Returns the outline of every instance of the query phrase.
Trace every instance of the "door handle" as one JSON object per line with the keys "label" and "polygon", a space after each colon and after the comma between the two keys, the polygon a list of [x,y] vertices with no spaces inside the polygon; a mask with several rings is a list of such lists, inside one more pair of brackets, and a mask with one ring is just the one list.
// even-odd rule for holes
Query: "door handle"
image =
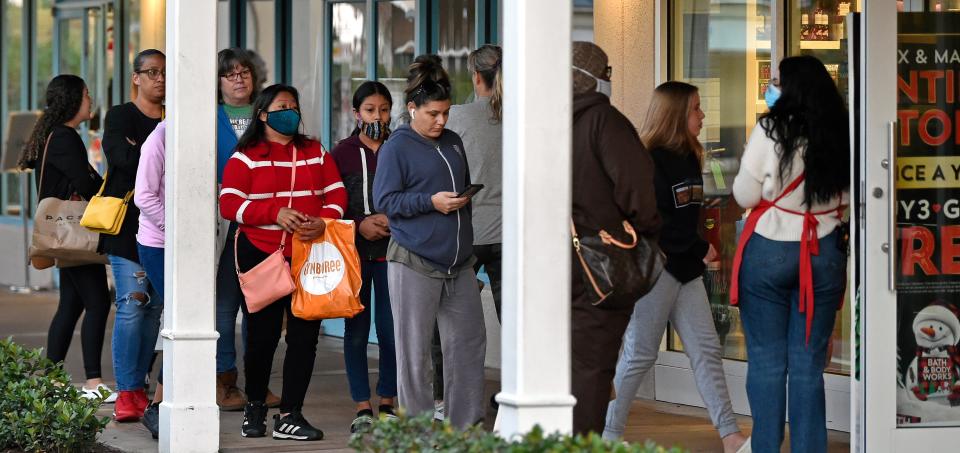
{"label": "door handle", "polygon": [[888,231],[887,242],[882,245],[882,249],[888,256],[888,289],[892,292],[896,292],[896,273],[897,269],[896,254],[897,209],[896,174],[896,121],[892,121],[887,124],[888,131],[888,154],[887,158],[881,161],[881,166],[887,170],[888,210]]}

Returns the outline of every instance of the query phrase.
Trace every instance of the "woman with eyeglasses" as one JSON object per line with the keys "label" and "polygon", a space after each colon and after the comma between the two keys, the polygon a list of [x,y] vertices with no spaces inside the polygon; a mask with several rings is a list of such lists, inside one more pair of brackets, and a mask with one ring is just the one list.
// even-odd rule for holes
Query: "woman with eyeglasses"
{"label": "woman with eyeglasses", "polygon": [[[99,251],[108,255],[116,286],[116,313],[112,342],[114,366],[119,394],[115,406],[114,418],[119,422],[138,421],[149,403],[144,384],[157,339],[163,302],[155,288],[150,285],[138,254],[137,241],[139,210],[132,201],[128,208],[118,235],[101,235]],[[139,53],[135,59],[132,78],[135,96],[132,102],[112,107],[106,114],[103,148],[108,164],[103,196],[123,198],[134,190],[142,144],[159,123],[164,115],[165,77],[165,55],[158,50],[150,49]]]}
{"label": "woman with eyeglasses", "polygon": [[[219,72],[217,122],[217,181],[222,181],[224,169],[231,155],[235,152],[239,139],[253,120],[252,104],[260,89],[262,78],[251,52],[241,48],[229,48],[218,52],[218,68]],[[223,247],[236,231],[238,224],[221,219],[218,231],[218,247],[222,247],[218,265],[216,285],[216,327],[220,336],[217,343],[217,387],[216,400],[222,411],[241,411],[248,400],[237,385],[238,370],[236,362],[237,352],[235,341],[236,333],[236,321],[243,298],[235,271],[232,247]],[[268,389],[266,400],[267,407],[277,407],[281,399]],[[242,332],[245,339],[246,321],[243,317]]]}

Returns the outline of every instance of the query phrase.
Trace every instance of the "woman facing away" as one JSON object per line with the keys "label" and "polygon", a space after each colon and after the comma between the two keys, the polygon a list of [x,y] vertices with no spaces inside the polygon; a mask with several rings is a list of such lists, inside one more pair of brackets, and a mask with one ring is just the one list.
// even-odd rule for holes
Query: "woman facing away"
{"label": "woman facing away", "polygon": [[344,357],[351,397],[356,404],[357,414],[350,427],[352,433],[368,429],[373,423],[373,411],[367,363],[367,346],[373,311],[379,347],[379,373],[376,391],[379,398],[378,414],[390,417],[394,417],[394,402],[397,392],[393,318],[387,278],[386,251],[391,236],[388,217],[375,210],[372,189],[377,169],[379,150],[390,133],[390,113],[394,102],[387,87],[380,82],[368,81],[359,86],[353,95],[353,111],[357,124],[351,136],[339,142],[331,152],[348,192],[348,203],[345,218],[353,220],[357,226],[356,245],[360,260],[362,279],[361,302],[367,309],[345,320]]}
{"label": "woman facing away", "polygon": [[715,247],[700,237],[698,229],[703,203],[703,186],[702,173],[703,149],[697,138],[702,128],[704,116],[697,87],[682,82],[670,81],[656,87],[639,137],[649,151],[655,165],[654,182],[658,211],[664,222],[658,243],[667,258],[664,270],[650,292],[636,303],[626,332],[614,382],[617,398],[610,403],[603,437],[611,440],[622,437],[631,404],[645,375],[655,363],[668,320],[678,332],[691,363],[699,390],[722,441],[725,453],[738,452],[747,441],[738,428],[727,390],[722,364],[722,353],[702,276],[707,263],[719,259]]}
{"label": "woman facing away", "polygon": [[739,205],[751,210],[739,242],[732,278],[731,303],[739,305],[748,354],[747,393],[753,417],[752,448],[757,453],[779,452],[784,436],[784,423],[789,399],[790,451],[815,453],[827,451],[823,373],[826,365],[828,344],[845,287],[847,258],[845,234],[839,229],[847,200],[850,180],[848,117],[844,102],[822,62],[811,56],[785,58],[779,65],[779,83],[774,80],[766,95],[770,111],[761,117],[748,142],[732,190]]}
{"label": "woman facing away", "polygon": [[[273,85],[263,90],[253,104],[254,120],[239,141],[236,151],[226,165],[219,199],[221,216],[239,225],[239,232],[226,247],[236,247],[237,271],[248,272],[281,247],[285,258],[290,261],[294,232],[304,241],[310,241],[322,235],[325,229],[323,218],[340,219],[345,210],[347,195],[334,161],[319,143],[300,133],[299,95],[295,88],[284,85]],[[274,415],[272,438],[315,442],[323,438],[323,432],[310,424],[302,415],[302,406],[312,376],[321,321],[299,319],[291,313],[292,295],[288,295],[251,314],[245,303],[240,305],[247,319],[247,345],[244,356],[245,390],[248,398],[240,433],[245,437],[262,437],[266,435],[266,400],[273,359],[286,318],[286,350],[282,373],[283,387],[278,414]]]}
{"label": "woman facing away", "polygon": [[445,128],[450,111],[451,85],[438,56],[418,56],[410,67],[404,102],[412,120],[394,131],[379,153],[374,188],[375,209],[388,215],[391,237],[387,253],[389,286],[395,326],[399,402],[411,415],[435,411],[432,381],[431,342],[435,324],[439,325],[444,358],[445,402],[450,423],[460,428],[482,421],[484,414],[484,361],[486,338],[479,288],[473,268],[473,235],[469,198],[458,196],[470,183],[468,165],[460,136]]}
{"label": "woman facing away", "polygon": [[[91,100],[85,82],[80,77],[64,74],[51,79],[46,91],[46,105],[25,146],[19,162],[22,169],[32,168],[39,174],[36,178],[38,199],[53,197],[63,200],[79,197],[88,200],[96,194],[103,180],[89,163],[86,148],[76,128],[91,117]],[[81,331],[81,343],[86,380],[82,388],[82,395],[87,398],[100,398],[109,388],[102,383],[101,357],[106,325],[110,309],[110,299],[105,266],[101,264],[89,264],[72,267],[58,267],[60,282],[59,303],[48,332],[47,357],[54,362],[62,362],[66,357],[78,319],[84,315]],[[104,402],[114,402],[118,396],[113,392]]]}

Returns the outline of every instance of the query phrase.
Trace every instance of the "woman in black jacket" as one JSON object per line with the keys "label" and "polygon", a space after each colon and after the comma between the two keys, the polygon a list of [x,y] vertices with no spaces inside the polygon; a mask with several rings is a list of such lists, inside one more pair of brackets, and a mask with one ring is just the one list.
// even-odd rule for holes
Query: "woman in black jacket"
{"label": "woman in black jacket", "polygon": [[[130,202],[119,232],[115,235],[101,235],[99,250],[108,255],[116,286],[116,312],[112,345],[116,377],[119,394],[114,413],[117,422],[136,421],[142,417],[148,403],[144,382],[153,354],[159,330],[163,301],[155,289],[150,286],[139,260],[136,237],[139,227],[139,210]],[[123,198],[134,189],[141,145],[162,119],[165,90],[165,55],[158,50],[151,49],[140,52],[135,59],[133,81],[135,88],[135,99],[131,102],[112,107],[106,114],[103,147],[108,165],[104,195]]]}
{"label": "woman in black jacket", "polygon": [[[51,80],[46,90],[46,106],[23,150],[19,164],[23,169],[32,168],[37,171],[38,199],[53,197],[64,200],[74,197],[90,199],[100,187],[102,180],[89,163],[86,148],[75,128],[91,118],[91,100],[85,82],[79,77],[72,75],[60,75]],[[86,312],[81,329],[81,341],[86,380],[82,389],[84,398],[100,398],[107,387],[102,383],[101,354],[106,324],[110,309],[110,301],[104,264],[89,264],[80,266],[60,268],[60,301],[48,332],[47,357],[56,362],[63,362],[68,351],[76,324],[82,313]],[[105,402],[113,402],[117,396],[112,393]]]}

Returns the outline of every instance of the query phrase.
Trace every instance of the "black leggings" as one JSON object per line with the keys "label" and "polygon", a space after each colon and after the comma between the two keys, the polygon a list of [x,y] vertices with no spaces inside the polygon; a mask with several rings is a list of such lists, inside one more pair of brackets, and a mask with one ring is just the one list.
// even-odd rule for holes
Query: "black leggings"
{"label": "black leggings", "polygon": [[60,293],[59,304],[50,326],[48,334],[47,357],[56,363],[65,360],[72,339],[75,327],[81,315],[86,311],[81,329],[81,343],[86,379],[102,378],[101,359],[106,325],[110,310],[111,300],[108,287],[105,265],[93,264],[59,269],[60,281]]}
{"label": "black leggings", "polygon": [[[240,305],[247,318],[247,345],[244,355],[244,364],[245,388],[249,401],[265,402],[275,352],[281,335],[284,314],[286,314],[287,322],[285,339],[287,347],[283,365],[282,388],[280,411],[284,413],[300,411],[312,376],[321,321],[309,321],[297,318],[290,312],[291,296],[286,296],[255,313],[249,313],[245,304]],[[248,271],[269,255],[254,247],[242,233],[238,242],[238,258],[240,271]]]}

